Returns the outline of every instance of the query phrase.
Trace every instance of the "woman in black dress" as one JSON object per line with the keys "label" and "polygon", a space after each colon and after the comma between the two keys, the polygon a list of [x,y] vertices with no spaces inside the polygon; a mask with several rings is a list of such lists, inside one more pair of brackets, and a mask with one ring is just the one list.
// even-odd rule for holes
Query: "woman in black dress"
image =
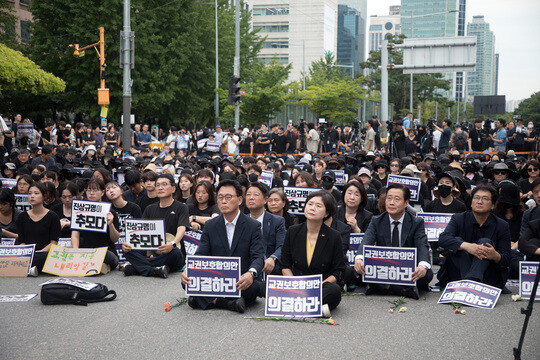
{"label": "woman in black dress", "polygon": [[71,212],[73,199],[77,199],[79,191],[78,186],[73,183],[68,181],[63,183],[60,187],[59,191],[60,195],[61,203],[55,205],[50,209],[53,211],[59,216],[62,231],[61,234],[61,238],[71,238]]}
{"label": "woman in black dress", "polygon": [[338,208],[336,215],[337,219],[349,225],[352,233],[365,233],[373,215],[374,214],[364,209],[368,202],[366,191],[362,184],[356,181],[350,181],[344,187],[342,193],[342,199],[343,205]]}

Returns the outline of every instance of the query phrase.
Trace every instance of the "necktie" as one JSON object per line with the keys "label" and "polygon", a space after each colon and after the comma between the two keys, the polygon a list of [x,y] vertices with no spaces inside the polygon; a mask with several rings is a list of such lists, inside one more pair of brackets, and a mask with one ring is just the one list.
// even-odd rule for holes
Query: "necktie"
{"label": "necktie", "polygon": [[399,237],[399,231],[398,226],[400,222],[399,221],[395,221],[393,222],[394,228],[392,232],[392,247],[398,247],[400,246]]}

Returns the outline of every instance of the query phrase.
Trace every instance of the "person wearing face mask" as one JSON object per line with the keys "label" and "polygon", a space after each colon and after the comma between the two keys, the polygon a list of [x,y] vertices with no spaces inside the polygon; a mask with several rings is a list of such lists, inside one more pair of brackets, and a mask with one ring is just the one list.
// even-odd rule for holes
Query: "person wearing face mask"
{"label": "person wearing face mask", "polygon": [[527,151],[536,151],[537,147],[537,134],[534,125],[533,121],[529,121],[526,129],[526,133],[524,139],[525,144],[524,146],[524,150]]}
{"label": "person wearing face mask", "polygon": [[449,173],[441,173],[436,176],[438,181],[437,186],[434,190],[435,199],[424,206],[424,212],[445,213],[460,213],[466,211],[466,205],[461,201],[454,197],[454,193],[460,194],[456,187],[456,181]]}
{"label": "person wearing face mask", "polygon": [[333,187],[336,181],[336,177],[334,172],[330,170],[325,170],[327,171],[324,171],[321,177],[321,188],[328,192],[332,194],[332,195],[335,199],[337,204],[341,204],[341,192]]}

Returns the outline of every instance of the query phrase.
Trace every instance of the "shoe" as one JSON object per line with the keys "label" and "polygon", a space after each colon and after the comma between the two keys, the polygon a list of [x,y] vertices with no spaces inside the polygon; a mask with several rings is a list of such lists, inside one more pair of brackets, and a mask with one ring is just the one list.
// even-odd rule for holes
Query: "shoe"
{"label": "shoe", "polygon": [[328,304],[323,304],[322,309],[322,317],[326,318],[330,318],[331,317],[331,313]]}
{"label": "shoe", "polygon": [[411,298],[417,300],[419,299],[419,294],[418,290],[416,286],[406,287],[402,292],[401,295],[407,298]]}
{"label": "shoe", "polygon": [[125,264],[123,268],[123,272],[125,276],[132,276],[138,274],[138,273],[134,267],[134,266],[130,264]]}
{"label": "shoe", "polygon": [[164,278],[164,279],[168,277],[168,271],[165,265],[163,266],[157,267],[153,267],[150,271],[149,276]]}
{"label": "shoe", "polygon": [[227,307],[229,310],[237,312],[241,314],[245,312],[246,311],[246,307],[245,300],[242,298],[238,298],[240,299],[229,300],[227,303]]}
{"label": "shoe", "polygon": [[378,289],[376,287],[369,285],[368,285],[366,289],[365,294],[366,296],[376,294],[378,293]]}
{"label": "shoe", "polygon": [[39,273],[39,272],[36,266],[34,266],[30,268],[28,272],[28,276],[31,277],[37,277]]}
{"label": "shoe", "polygon": [[198,304],[194,298],[195,297],[190,296],[189,298],[188,296],[188,304],[192,309],[196,309],[200,308],[199,304]]}
{"label": "shoe", "polygon": [[103,263],[100,271],[100,274],[106,274],[110,272],[111,270],[111,269],[110,265]]}
{"label": "shoe", "polygon": [[347,285],[346,287],[346,291],[350,293],[354,292],[356,288],[356,285],[354,284],[350,284],[352,285]]}

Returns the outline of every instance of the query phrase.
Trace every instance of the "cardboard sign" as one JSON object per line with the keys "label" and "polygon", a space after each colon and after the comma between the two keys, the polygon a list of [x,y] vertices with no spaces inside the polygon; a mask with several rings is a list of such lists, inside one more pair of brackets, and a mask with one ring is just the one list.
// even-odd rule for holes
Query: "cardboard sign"
{"label": "cardboard sign", "polygon": [[17,183],[17,179],[11,178],[1,178],[0,180],[3,188],[13,188],[15,187]]}
{"label": "cardboard sign", "polygon": [[15,208],[16,208],[22,211],[22,212],[30,210],[32,207],[30,204],[28,200],[28,194],[15,194],[15,200],[16,200],[15,204]]}
{"label": "cardboard sign", "polygon": [[186,231],[183,238],[184,244],[186,250],[186,254],[189,255],[194,255],[198,249],[200,240],[202,235],[202,231]]}
{"label": "cardboard sign", "polygon": [[[519,293],[522,298],[527,300],[530,299],[532,293],[535,277],[539,266],[539,262],[521,261],[519,265],[520,269],[519,288]],[[540,300],[540,286],[539,286],[536,293],[535,300],[536,301]]]}
{"label": "cardboard sign", "polygon": [[363,250],[365,273],[363,276],[363,282],[397,285],[412,286],[417,282],[412,281],[412,274],[416,268],[416,264],[417,248],[390,247],[372,246],[364,246]]}
{"label": "cardboard sign", "polygon": [[15,245],[16,238],[2,238],[1,241],[0,245],[3,246],[11,246]]}
{"label": "cardboard sign", "polygon": [[80,280],[64,278],[57,278],[44,282],[46,283],[39,284],[39,286],[41,286],[54,283],[57,284],[65,284],[77,287],[86,290],[90,290],[99,285],[97,285],[97,284]]}
{"label": "cardboard sign", "polygon": [[282,276],[268,275],[266,285],[265,312],[265,316],[292,317],[322,317],[322,275],[318,275],[302,276]]}
{"label": "cardboard sign", "polygon": [[350,243],[349,248],[347,252],[347,256],[348,262],[350,266],[354,266],[355,260],[359,246],[364,236],[364,233],[351,233],[350,236]]}
{"label": "cardboard sign", "polygon": [[335,185],[338,186],[345,186],[348,180],[348,175],[347,173],[346,175],[344,170],[330,170],[333,171],[335,173],[336,179]]}
{"label": "cardboard sign", "polygon": [[0,295],[0,303],[13,302],[26,302],[38,295],[36,294],[24,294],[22,295]]}
{"label": "cardboard sign", "polygon": [[444,231],[450,220],[453,214],[438,213],[429,213],[417,213],[417,217],[424,219],[424,225],[426,234],[429,242],[438,241],[440,234]]}
{"label": "cardboard sign", "polygon": [[165,229],[164,220],[133,219],[125,219],[125,224],[126,242],[130,244],[133,250],[158,250],[158,247],[166,244]]}
{"label": "cardboard sign", "polygon": [[30,268],[35,250],[35,243],[30,245],[22,245],[0,246],[0,277],[26,277]]}
{"label": "cardboard sign", "polygon": [[501,289],[481,283],[469,280],[462,280],[448,283],[438,302],[439,303],[450,303],[454,302],[483,309],[493,309],[495,306],[501,293]]}
{"label": "cardboard sign", "polygon": [[43,272],[60,276],[89,276],[99,274],[107,251],[107,247],[95,248],[85,248],[81,249],[65,248],[56,245],[52,245],[43,268]]}
{"label": "cardboard sign", "polygon": [[304,209],[307,196],[311,193],[322,189],[314,188],[290,187],[284,187],[284,191],[290,203],[289,213],[299,215],[304,215]]}
{"label": "cardboard sign", "polygon": [[71,242],[71,238],[59,238],[58,243],[57,245],[63,247],[67,248],[71,248],[72,246]]}
{"label": "cardboard sign", "polygon": [[414,202],[419,201],[421,183],[421,179],[404,176],[396,175],[389,174],[388,176],[387,187],[392,184],[400,184],[404,185],[410,189],[411,194],[410,201]]}
{"label": "cardboard sign", "polygon": [[107,232],[107,213],[109,213],[111,208],[111,203],[99,202],[83,200],[73,200],[72,203],[71,230],[84,230],[105,233]]}
{"label": "cardboard sign", "polygon": [[191,280],[191,284],[186,287],[186,296],[230,297],[237,298],[241,296],[241,291],[237,289],[236,284],[239,280],[241,276],[241,259],[238,257],[224,257],[188,255],[186,260],[187,270],[187,275]]}
{"label": "cardboard sign", "polygon": [[266,170],[262,170],[262,174],[259,176],[258,181],[261,183],[265,184],[270,189],[272,188],[273,174],[273,172],[271,171]]}

